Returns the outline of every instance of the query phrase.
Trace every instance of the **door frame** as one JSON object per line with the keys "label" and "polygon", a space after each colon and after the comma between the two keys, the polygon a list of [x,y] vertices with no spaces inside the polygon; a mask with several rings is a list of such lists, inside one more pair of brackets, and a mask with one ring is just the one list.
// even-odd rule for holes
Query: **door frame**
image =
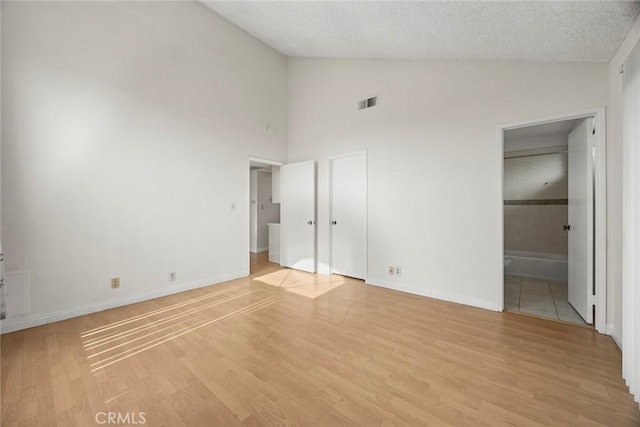
{"label": "door frame", "polygon": [[[283,167],[284,162],[267,159],[249,155],[247,160],[246,167],[247,179],[246,196],[247,206],[246,210],[247,218],[246,224],[247,228],[246,243],[246,265],[247,277],[251,274],[250,266],[251,234],[250,226],[249,224],[251,216],[251,162],[253,161],[269,165]],[[280,208],[282,211],[282,202]]]}
{"label": "door frame", "polygon": [[499,181],[498,185],[499,203],[498,227],[499,231],[499,268],[501,272],[499,280],[499,299],[501,311],[504,311],[504,174],[504,131],[508,130],[561,121],[593,117],[596,129],[594,171],[595,180],[594,187],[594,204],[595,216],[594,220],[595,232],[593,236],[595,258],[593,263],[595,295],[592,302],[596,307],[596,315],[594,319],[595,329],[602,334],[606,334],[607,253],[607,249],[606,172],[606,107],[599,107],[576,112],[545,117],[506,124],[498,126],[498,159]]}
{"label": "door frame", "polygon": [[366,182],[366,211],[365,215],[366,227],[365,248],[366,246],[365,265],[365,276],[364,281],[367,282],[368,276],[368,204],[369,200],[368,193],[368,154],[366,149],[359,151],[341,154],[328,157],[329,177],[329,270],[330,274],[334,274],[333,268],[334,264],[333,243],[333,228],[331,224],[333,216],[333,165],[335,160],[360,156],[365,156],[365,169],[367,177]]}

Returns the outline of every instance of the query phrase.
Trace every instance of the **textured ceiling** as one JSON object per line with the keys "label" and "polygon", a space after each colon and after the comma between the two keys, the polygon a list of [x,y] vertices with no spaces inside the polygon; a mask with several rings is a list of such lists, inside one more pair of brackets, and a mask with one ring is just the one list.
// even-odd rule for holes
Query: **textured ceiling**
{"label": "textured ceiling", "polygon": [[201,1],[207,6],[228,20],[285,55],[297,57],[436,59],[459,60],[542,61],[556,62],[579,61],[608,61],[616,52],[640,12],[640,1],[516,1],[500,2],[478,1],[336,1]]}

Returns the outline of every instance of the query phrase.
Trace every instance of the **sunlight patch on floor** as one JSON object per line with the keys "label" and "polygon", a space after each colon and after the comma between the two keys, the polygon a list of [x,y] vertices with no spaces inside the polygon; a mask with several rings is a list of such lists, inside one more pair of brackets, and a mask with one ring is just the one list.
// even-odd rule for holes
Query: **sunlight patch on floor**
{"label": "sunlight patch on floor", "polygon": [[261,283],[276,287],[280,287],[289,292],[309,298],[314,299],[344,284],[345,280],[343,277],[334,275],[325,275],[309,273],[297,270],[288,269],[284,269],[252,279]]}
{"label": "sunlight patch on floor", "polygon": [[181,310],[188,305],[195,304],[214,297],[218,295],[223,295],[228,293],[231,291],[239,290],[239,287],[224,287],[226,288],[198,297],[192,298],[188,300],[177,303],[155,310],[151,311],[115,322],[96,328],[83,332],[81,336],[85,342],[93,340],[90,336],[103,333],[108,330],[116,328],[131,323],[136,322],[142,319],[147,319],[153,316],[173,310]]}
{"label": "sunlight patch on floor", "polygon": [[95,372],[113,364],[204,327],[228,319],[248,315],[277,302],[279,298],[260,290],[248,291],[231,288],[220,292],[213,292],[208,295],[165,307],[84,332],[81,336],[91,371]]}

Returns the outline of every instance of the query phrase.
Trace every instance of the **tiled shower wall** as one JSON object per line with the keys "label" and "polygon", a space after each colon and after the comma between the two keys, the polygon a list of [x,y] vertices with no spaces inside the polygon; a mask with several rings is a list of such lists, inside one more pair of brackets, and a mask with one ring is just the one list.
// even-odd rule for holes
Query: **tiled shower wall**
{"label": "tiled shower wall", "polygon": [[[568,234],[563,229],[563,225],[567,224],[568,210],[568,158],[565,146],[514,151],[505,153],[504,166],[504,201],[505,250],[510,250],[563,255],[567,255]],[[542,155],[531,154],[554,153]]]}

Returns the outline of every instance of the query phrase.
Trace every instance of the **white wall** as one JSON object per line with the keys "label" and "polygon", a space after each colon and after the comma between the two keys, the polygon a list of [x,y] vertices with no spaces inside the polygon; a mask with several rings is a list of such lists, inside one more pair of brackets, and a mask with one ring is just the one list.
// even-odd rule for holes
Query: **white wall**
{"label": "white wall", "polygon": [[269,246],[269,240],[268,223],[280,223],[280,204],[276,204],[272,203],[272,175],[270,172],[258,171],[257,176],[257,184],[258,188],[257,197],[257,248],[258,252],[263,252],[268,250]]}
{"label": "white wall", "polygon": [[268,238],[268,228],[267,224],[272,222],[276,223],[280,223],[280,205],[272,203],[272,173],[260,170],[254,170],[250,172],[250,197],[251,201],[250,214],[250,252],[257,253],[267,251],[269,247]]}
{"label": "white wall", "polygon": [[607,231],[608,235],[607,248],[607,332],[612,335],[618,346],[622,347],[622,202],[622,164],[623,154],[622,150],[623,116],[622,104],[623,78],[619,71],[621,66],[633,48],[640,39],[640,17],[634,25],[616,54],[609,63],[609,100],[607,112]]}
{"label": "white wall", "polygon": [[[502,297],[501,189],[502,148],[498,136],[499,125],[577,111],[605,105],[608,99],[608,64],[563,64],[296,59],[288,61],[289,161],[319,159],[318,255],[320,272],[328,272],[329,249],[328,186],[328,156],[368,149],[369,190],[368,199],[368,282],[379,285],[498,310]],[[356,102],[373,94],[379,94],[377,107],[358,112]],[[402,276],[388,276],[388,265],[402,266]]]}
{"label": "white wall", "polygon": [[[196,2],[2,2],[2,228],[7,270],[31,272],[31,313],[27,319],[4,322],[3,332],[153,296],[246,275],[248,250],[247,163],[248,154],[279,160],[286,158],[286,59]],[[121,289],[110,290],[109,278],[120,276]],[[178,281],[168,283],[169,271],[177,272]],[[269,122],[277,131],[270,135],[264,129]]]}

